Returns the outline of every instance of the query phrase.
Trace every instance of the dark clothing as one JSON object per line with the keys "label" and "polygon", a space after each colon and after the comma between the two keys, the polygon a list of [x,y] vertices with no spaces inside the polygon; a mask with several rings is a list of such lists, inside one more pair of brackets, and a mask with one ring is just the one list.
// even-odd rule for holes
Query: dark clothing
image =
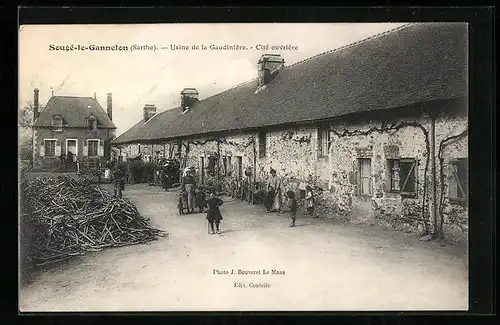
{"label": "dark clothing", "polygon": [[291,214],[295,215],[297,210],[297,202],[295,198],[291,198],[293,199],[289,199],[289,209]]}
{"label": "dark clothing", "polygon": [[124,182],[125,174],[122,168],[116,167],[115,168],[112,173],[112,179],[114,190],[114,196],[120,198],[122,197],[122,191],[124,188]]}
{"label": "dark clothing", "polygon": [[183,184],[194,184],[192,185],[196,184],[196,180],[195,180],[194,176],[190,175],[185,175],[187,176],[184,176],[183,180]]}
{"label": "dark clothing", "polygon": [[218,223],[219,221],[223,219],[219,209],[219,206],[223,204],[222,200],[218,198],[210,198],[207,202],[209,209],[207,213],[206,219],[211,223],[214,222]]}
{"label": "dark clothing", "polygon": [[275,191],[273,190],[269,190],[267,193],[265,200],[265,207],[267,212],[271,211],[274,201],[275,195]]}
{"label": "dark clothing", "polygon": [[295,226],[296,216],[297,206],[297,202],[295,198],[290,198],[288,202],[288,206],[289,210],[290,218],[291,223],[290,226],[293,227]]}
{"label": "dark clothing", "polygon": [[196,196],[196,205],[199,209],[199,213],[203,213],[204,209],[208,208],[207,207],[206,193],[203,191],[197,191]]}

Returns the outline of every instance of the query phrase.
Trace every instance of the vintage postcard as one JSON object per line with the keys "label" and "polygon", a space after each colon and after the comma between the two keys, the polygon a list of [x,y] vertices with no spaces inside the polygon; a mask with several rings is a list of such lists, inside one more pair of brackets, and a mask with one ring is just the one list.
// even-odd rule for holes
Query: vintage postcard
{"label": "vintage postcard", "polygon": [[367,311],[468,310],[468,25],[464,23],[216,23],[202,24],[68,25],[20,25],[19,32],[20,291],[19,302],[21,312],[46,311]]}

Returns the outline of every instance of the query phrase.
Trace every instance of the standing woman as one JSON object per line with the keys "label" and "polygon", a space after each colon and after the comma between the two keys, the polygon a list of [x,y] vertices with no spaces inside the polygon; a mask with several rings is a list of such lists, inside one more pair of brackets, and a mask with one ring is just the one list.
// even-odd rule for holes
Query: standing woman
{"label": "standing woman", "polygon": [[266,209],[269,212],[273,212],[280,211],[281,207],[281,188],[279,179],[276,174],[276,170],[271,169],[270,173],[271,175],[267,182],[268,191]]}
{"label": "standing woman", "polygon": [[188,213],[190,213],[194,212],[195,204],[194,190],[196,185],[196,183],[195,178],[191,169],[186,169],[185,171],[185,175],[183,178],[182,182],[182,186],[185,190],[187,192],[188,200]]}

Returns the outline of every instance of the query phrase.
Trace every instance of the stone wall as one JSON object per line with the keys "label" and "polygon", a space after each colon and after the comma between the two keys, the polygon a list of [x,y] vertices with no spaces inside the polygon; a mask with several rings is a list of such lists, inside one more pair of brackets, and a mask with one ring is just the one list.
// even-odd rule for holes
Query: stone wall
{"label": "stone wall", "polygon": [[[214,137],[198,137],[182,140],[180,147],[181,166],[195,166],[199,182],[204,169],[204,183],[218,179],[226,185],[238,177],[238,157],[241,157],[243,179],[245,169],[249,168],[255,175],[256,182],[265,182],[272,167],[282,180],[283,194],[288,190],[296,191],[298,198],[307,183],[315,189],[318,214],[328,218],[352,220],[359,217],[353,209],[360,200],[359,158],[371,158],[371,192],[368,198],[370,212],[362,216],[365,221],[384,225],[394,229],[422,233],[433,228],[429,207],[431,183],[430,148],[431,119],[422,113],[411,117],[392,119],[387,118],[346,120],[330,124],[330,143],[328,157],[318,157],[318,129],[314,126],[269,131],[265,133],[266,141],[265,157],[259,154],[259,134],[255,132],[222,135],[218,140]],[[449,139],[467,129],[467,116],[458,114],[442,113],[435,121],[436,141],[436,186],[439,216],[443,215],[443,225],[446,236],[459,237],[467,233],[468,213],[466,205],[453,202],[448,199],[448,185],[451,175],[448,167],[451,160],[458,158],[467,158],[467,136]],[[415,159],[415,194],[405,194],[390,190],[389,159]],[[207,169],[210,156],[219,156],[217,167],[211,175]],[[122,150],[134,155],[139,151],[135,143]],[[171,146],[176,154],[179,148],[177,143],[167,142],[165,146],[167,155]],[[151,145],[141,145],[141,153],[151,154]],[[165,149],[162,143],[153,146],[153,151]],[[224,168],[224,158],[228,166]]]}
{"label": "stone wall", "polygon": [[[430,218],[431,169],[429,157],[430,143],[429,135],[431,122],[430,118],[423,116],[417,118],[377,121],[364,120],[348,123],[339,123],[331,125],[330,166],[329,201],[340,216],[352,217],[353,201],[360,195],[357,158],[371,158],[371,165],[373,218],[367,221],[384,225],[394,229],[422,233],[427,229],[432,230],[433,222]],[[450,176],[447,172],[450,159],[467,158],[467,138],[463,137],[451,142],[441,150],[442,161],[438,158],[440,143],[448,137],[462,133],[467,127],[467,117],[447,113],[438,117],[435,123],[436,141],[436,169],[438,173],[436,181],[437,198],[439,203],[441,190],[443,194],[442,210],[438,205],[438,210],[443,212],[444,230],[445,234],[454,237],[463,235],[467,228],[467,209],[452,203],[447,198],[447,186]],[[401,158],[416,158],[416,177],[418,181],[416,195],[406,195],[390,192],[388,160]],[[443,166],[444,177],[440,177],[441,166]]]}

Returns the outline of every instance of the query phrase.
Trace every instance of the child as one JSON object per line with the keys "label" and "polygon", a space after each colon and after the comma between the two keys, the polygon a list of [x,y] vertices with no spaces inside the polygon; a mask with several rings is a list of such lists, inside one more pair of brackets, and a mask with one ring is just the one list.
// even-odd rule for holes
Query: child
{"label": "child", "polygon": [[297,202],[295,198],[295,195],[293,191],[288,191],[287,194],[288,200],[287,205],[287,209],[290,215],[291,222],[290,227],[295,227],[296,214],[297,206]]}
{"label": "child", "polygon": [[217,234],[220,234],[219,225],[221,220],[223,219],[221,214],[219,208],[223,203],[224,202],[220,199],[216,197],[216,193],[212,191],[210,198],[207,202],[207,204],[209,208],[206,218],[211,226],[212,234],[214,234],[214,224],[215,222]]}
{"label": "child", "polygon": [[112,175],[112,179],[114,190],[114,197],[117,198],[122,198],[122,189],[121,184],[125,176],[125,174],[123,170],[120,165],[116,164],[113,171]]}
{"label": "child", "polygon": [[306,195],[305,197],[306,201],[307,213],[310,215],[312,215],[314,211],[314,198],[313,194],[312,189],[308,184],[306,187]]}
{"label": "child", "polygon": [[197,206],[199,209],[199,213],[203,213],[205,208],[207,207],[206,193],[204,189],[202,188],[200,188],[196,193],[196,200]]}
{"label": "child", "polygon": [[186,203],[187,199],[187,193],[185,189],[182,189],[179,195],[178,202],[178,206],[179,214],[182,215],[184,214],[184,210],[187,205]]}

